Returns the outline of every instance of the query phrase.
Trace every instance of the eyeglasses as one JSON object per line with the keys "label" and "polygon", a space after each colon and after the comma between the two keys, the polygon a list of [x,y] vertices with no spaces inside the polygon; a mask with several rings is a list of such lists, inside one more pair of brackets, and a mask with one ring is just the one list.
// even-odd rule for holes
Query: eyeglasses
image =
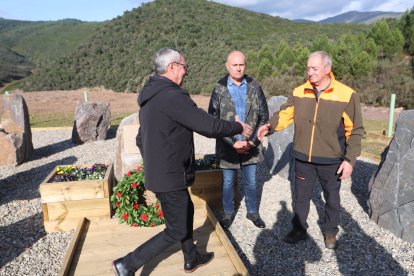
{"label": "eyeglasses", "polygon": [[182,66],[183,66],[183,67],[185,71],[185,72],[189,73],[188,72],[189,67],[188,64],[183,64],[178,62],[174,62],[172,63],[178,64]]}

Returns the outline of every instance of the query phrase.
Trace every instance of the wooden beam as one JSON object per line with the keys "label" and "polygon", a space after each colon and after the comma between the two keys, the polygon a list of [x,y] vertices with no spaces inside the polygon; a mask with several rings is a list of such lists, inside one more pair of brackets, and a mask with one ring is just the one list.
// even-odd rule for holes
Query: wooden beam
{"label": "wooden beam", "polygon": [[79,219],[79,222],[77,226],[68,249],[64,257],[61,268],[58,274],[58,276],[66,276],[68,273],[71,267],[72,260],[77,248],[78,243],[83,232],[84,227],[87,221],[86,217]]}

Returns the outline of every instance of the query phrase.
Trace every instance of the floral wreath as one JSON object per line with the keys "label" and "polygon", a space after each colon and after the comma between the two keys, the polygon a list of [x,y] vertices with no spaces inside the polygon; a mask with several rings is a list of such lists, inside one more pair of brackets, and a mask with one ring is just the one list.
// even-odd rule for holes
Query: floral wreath
{"label": "floral wreath", "polygon": [[111,197],[111,203],[114,210],[115,208],[115,216],[119,218],[119,223],[126,223],[134,227],[154,227],[165,223],[164,215],[159,201],[158,200],[154,203],[150,204],[146,204],[144,181],[144,169],[142,165],[140,165],[133,171],[128,171],[117,185],[113,189],[113,193]]}

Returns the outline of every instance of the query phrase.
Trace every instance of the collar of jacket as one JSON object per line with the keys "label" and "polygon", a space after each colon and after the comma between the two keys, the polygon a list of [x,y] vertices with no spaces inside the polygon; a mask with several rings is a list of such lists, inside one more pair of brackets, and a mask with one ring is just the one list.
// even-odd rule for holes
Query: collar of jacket
{"label": "collar of jacket", "polygon": [[[227,82],[229,75],[228,73],[227,75],[226,75],[220,79],[218,81],[219,84],[227,87]],[[253,80],[254,79],[245,74],[244,77],[244,79],[246,79],[247,84],[251,83]]]}
{"label": "collar of jacket", "polygon": [[[336,80],[335,81],[335,77],[332,71],[331,73],[330,71],[329,75],[331,80],[330,83],[329,87],[324,90],[323,92],[325,93],[329,93],[334,91],[334,84]],[[304,93],[310,93],[314,94],[315,93],[313,89],[313,87],[309,81],[309,80],[305,83],[304,88]]]}

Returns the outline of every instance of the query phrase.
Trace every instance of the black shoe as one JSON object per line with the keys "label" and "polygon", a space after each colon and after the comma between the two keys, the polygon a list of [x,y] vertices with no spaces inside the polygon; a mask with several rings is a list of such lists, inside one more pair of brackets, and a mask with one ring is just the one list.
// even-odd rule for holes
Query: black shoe
{"label": "black shoe", "polygon": [[195,271],[198,267],[208,264],[214,257],[214,253],[213,252],[204,254],[201,254],[197,252],[197,256],[195,260],[193,261],[186,261],[184,265],[184,270],[186,273],[190,273]]}
{"label": "black shoe", "polygon": [[302,240],[306,240],[308,237],[308,235],[306,231],[300,230],[296,230],[294,229],[285,237],[283,241],[286,243],[293,244],[295,244]]}
{"label": "black shoe", "polygon": [[126,268],[122,262],[122,258],[120,258],[118,259],[113,261],[113,269],[117,276],[134,276],[135,274],[135,272],[131,271]]}
{"label": "black shoe", "polygon": [[226,218],[225,218],[221,220],[220,223],[223,229],[227,229],[230,228],[230,227],[232,223],[230,219]]}
{"label": "black shoe", "polygon": [[260,218],[259,214],[247,213],[246,218],[252,221],[254,225],[258,228],[264,228],[266,227],[264,221]]}

